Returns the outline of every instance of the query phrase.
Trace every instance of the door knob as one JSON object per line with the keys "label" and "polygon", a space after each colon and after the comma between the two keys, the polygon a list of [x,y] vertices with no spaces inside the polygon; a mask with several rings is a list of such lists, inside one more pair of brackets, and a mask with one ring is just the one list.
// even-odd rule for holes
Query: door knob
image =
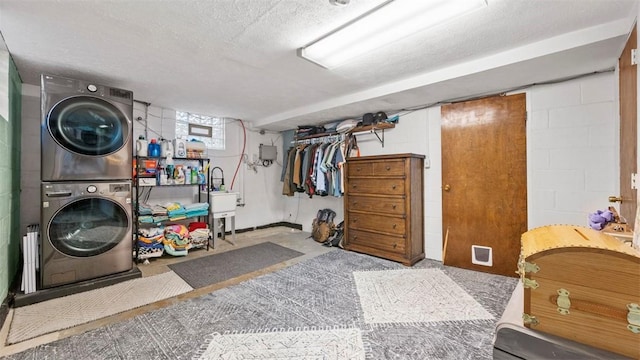
{"label": "door knob", "polygon": [[449,184],[445,184],[447,185],[444,185],[444,191],[448,191],[446,192],[450,191],[450,187],[451,188]]}
{"label": "door knob", "polygon": [[609,202],[618,202],[622,203],[623,200],[621,196],[609,196],[608,199]]}

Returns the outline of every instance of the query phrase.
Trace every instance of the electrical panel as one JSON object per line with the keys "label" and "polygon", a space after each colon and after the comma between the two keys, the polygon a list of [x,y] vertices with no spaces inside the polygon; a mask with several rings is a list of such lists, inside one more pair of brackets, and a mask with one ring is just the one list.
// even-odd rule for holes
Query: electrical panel
{"label": "electrical panel", "polygon": [[267,160],[272,161],[276,160],[277,154],[277,148],[276,146],[260,144],[259,151],[259,159],[262,160]]}

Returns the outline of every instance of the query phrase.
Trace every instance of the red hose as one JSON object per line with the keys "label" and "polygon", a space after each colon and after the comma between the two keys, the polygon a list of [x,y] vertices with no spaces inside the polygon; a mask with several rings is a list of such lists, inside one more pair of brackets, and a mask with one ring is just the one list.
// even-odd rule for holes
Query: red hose
{"label": "red hose", "polygon": [[242,127],[243,131],[243,146],[239,161],[237,166],[231,183],[230,190],[233,190],[233,188],[237,174],[242,162],[244,156],[246,144],[246,130],[242,120],[238,119]]}

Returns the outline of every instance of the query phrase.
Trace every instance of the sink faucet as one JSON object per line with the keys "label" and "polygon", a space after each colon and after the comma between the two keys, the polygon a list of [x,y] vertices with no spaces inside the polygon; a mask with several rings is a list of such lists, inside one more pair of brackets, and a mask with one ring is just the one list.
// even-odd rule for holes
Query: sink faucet
{"label": "sink faucet", "polygon": [[[224,173],[221,167],[216,166],[217,167],[213,167],[211,170],[210,186],[213,188],[213,179],[220,179],[221,181],[220,187],[222,188],[224,185]],[[220,170],[221,176],[220,178],[216,178],[212,176],[215,174],[213,174],[216,169]]]}

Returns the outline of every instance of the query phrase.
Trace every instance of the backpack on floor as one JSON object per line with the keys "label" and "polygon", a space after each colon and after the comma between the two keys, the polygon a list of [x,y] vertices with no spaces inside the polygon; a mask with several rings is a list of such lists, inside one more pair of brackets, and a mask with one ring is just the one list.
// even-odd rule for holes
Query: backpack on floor
{"label": "backpack on floor", "polygon": [[333,247],[338,247],[343,248],[343,244],[344,226],[344,222],[342,221],[337,226],[336,225],[333,233],[323,244],[324,246]]}
{"label": "backpack on floor", "polygon": [[333,234],[335,230],[335,225],[333,224],[333,220],[337,214],[332,210],[327,208],[319,210],[315,219],[313,220],[312,225],[311,237],[316,241],[322,243],[326,242]]}

